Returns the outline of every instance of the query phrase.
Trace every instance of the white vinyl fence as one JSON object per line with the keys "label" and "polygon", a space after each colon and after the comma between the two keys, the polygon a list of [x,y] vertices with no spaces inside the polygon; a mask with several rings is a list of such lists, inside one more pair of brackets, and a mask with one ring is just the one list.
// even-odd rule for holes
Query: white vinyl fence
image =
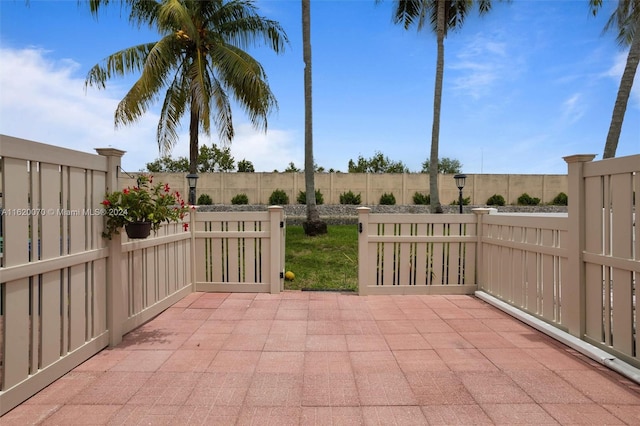
{"label": "white vinyl fence", "polygon": [[5,413],[105,347],[120,342],[124,334],[139,326],[196,289],[208,291],[240,291],[238,284],[245,284],[244,291],[281,291],[283,281],[280,275],[284,267],[284,221],[282,207],[272,207],[264,213],[189,213],[190,230],[185,231],[181,223],[163,225],[156,235],[144,240],[128,240],[124,233],[106,241],[101,235],[105,219],[96,212],[107,191],[116,189],[123,151],[112,149],[98,149],[99,155],[88,154],[7,136],[0,136],[0,415]]}
{"label": "white vinyl fence", "polygon": [[474,209],[474,215],[404,215],[370,214],[368,208],[359,208],[359,294],[449,294],[483,292],[589,343],[636,367],[640,367],[638,336],[637,284],[640,273],[640,228],[636,222],[638,207],[637,193],[640,188],[640,155],[592,162],[594,155],[577,155],[564,158],[568,162],[569,196],[568,215],[538,214],[490,214],[492,209]]}

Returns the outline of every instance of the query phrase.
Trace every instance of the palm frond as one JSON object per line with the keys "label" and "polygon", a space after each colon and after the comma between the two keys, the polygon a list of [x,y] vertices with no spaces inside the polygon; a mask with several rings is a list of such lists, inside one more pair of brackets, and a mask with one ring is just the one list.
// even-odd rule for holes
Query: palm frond
{"label": "palm frond", "polygon": [[[107,79],[134,72],[140,72],[140,76],[118,105],[115,114],[115,127],[136,121],[164,94],[157,134],[159,148],[162,154],[167,154],[178,140],[178,125],[189,109],[191,113],[190,131],[192,148],[198,144],[197,135],[199,131],[210,134],[212,124],[216,127],[222,142],[230,143],[234,135],[230,97],[234,98],[244,110],[255,127],[266,130],[268,114],[278,105],[269,87],[264,69],[253,57],[243,50],[249,47],[265,45],[277,53],[282,52],[289,41],[283,28],[276,22],[260,16],[253,0],[124,0],[118,4],[130,7],[129,20],[139,26],[145,24],[157,29],[161,37],[158,42],[137,46],[115,53],[91,69],[84,84],[104,88]],[[115,2],[108,0],[88,0],[91,12],[96,16],[99,10]]]}
{"label": "palm frond", "polygon": [[210,99],[212,108],[215,112],[214,122],[218,132],[219,139],[226,144],[230,143],[235,135],[232,118],[232,114],[230,102],[227,94],[220,82],[216,79],[212,79],[212,95]]}
{"label": "palm frond", "polygon": [[401,24],[405,29],[409,29],[411,26],[416,25],[419,31],[424,24],[427,15],[429,14],[431,1],[417,0],[397,0],[395,3],[395,8],[392,17],[392,22],[395,24]]}
{"label": "palm frond", "polygon": [[160,2],[153,0],[125,0],[116,2],[109,0],[88,0],[87,3],[88,3],[91,14],[97,19],[99,15],[99,11],[107,7],[112,3],[117,3],[120,9],[121,14],[126,7],[130,7],[129,20],[130,22],[135,24],[139,27],[143,24],[153,27],[157,15],[156,10],[160,6]]}
{"label": "palm frond", "polygon": [[233,46],[226,45],[218,48],[212,55],[212,59],[216,65],[220,79],[226,87],[230,88],[235,99],[245,111],[254,127],[267,131],[267,117],[272,109],[277,109],[277,102],[267,83],[265,72],[260,63],[244,51]]}
{"label": "palm frond", "polygon": [[111,55],[106,58],[100,63],[91,68],[85,80],[85,87],[90,86],[97,86],[101,88],[105,87],[106,80],[116,76],[123,76],[130,73],[141,71],[147,56],[153,47],[155,43],[147,43],[122,50]]}
{"label": "palm frond", "polygon": [[134,122],[142,116],[157,99],[159,91],[167,85],[167,76],[178,67],[178,64],[182,57],[181,55],[176,55],[177,43],[174,37],[168,36],[154,44],[146,57],[140,78],[136,82],[118,105],[115,114],[115,121],[116,127],[120,125],[126,125]]}
{"label": "palm frond", "polygon": [[[603,30],[605,32],[612,30],[617,30],[616,42],[622,46],[630,45],[635,35],[636,25],[640,20],[640,0],[619,0],[616,8],[607,21]],[[603,0],[589,0],[589,10],[595,17],[604,4]]]}
{"label": "palm frond", "polygon": [[161,156],[168,155],[171,150],[178,140],[178,129],[181,119],[184,115],[189,102],[188,81],[185,82],[184,73],[177,72],[173,81],[167,89],[161,111],[157,129],[157,139]]}

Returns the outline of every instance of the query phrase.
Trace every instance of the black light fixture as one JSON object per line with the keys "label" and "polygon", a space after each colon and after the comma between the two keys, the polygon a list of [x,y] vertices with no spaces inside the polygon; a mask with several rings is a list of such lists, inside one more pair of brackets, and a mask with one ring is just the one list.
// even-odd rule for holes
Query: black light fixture
{"label": "black light fixture", "polygon": [[196,203],[196,191],[197,181],[199,176],[198,175],[193,173],[189,173],[186,177],[186,178],[188,182],[189,190],[189,194],[188,201],[190,205],[195,205]]}
{"label": "black light fixture", "polygon": [[463,189],[465,185],[467,176],[464,174],[455,174],[454,177],[457,186],[459,190],[459,213],[462,214],[463,212]]}

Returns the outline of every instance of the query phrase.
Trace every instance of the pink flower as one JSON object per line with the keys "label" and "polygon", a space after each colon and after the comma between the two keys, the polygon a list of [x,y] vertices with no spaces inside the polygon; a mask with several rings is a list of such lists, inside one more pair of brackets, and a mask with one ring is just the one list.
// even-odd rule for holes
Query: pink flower
{"label": "pink flower", "polygon": [[103,200],[101,204],[105,206],[107,206],[111,205],[111,202],[110,201],[105,199],[106,200]]}
{"label": "pink flower", "polygon": [[128,193],[129,195],[130,191],[128,188],[124,188],[126,189],[123,189],[123,194],[127,195]]}
{"label": "pink flower", "polygon": [[165,183],[164,188],[164,192],[168,192],[166,193],[170,192],[170,188],[168,183]]}
{"label": "pink flower", "polygon": [[188,231],[189,223],[183,223],[183,229],[184,231]]}

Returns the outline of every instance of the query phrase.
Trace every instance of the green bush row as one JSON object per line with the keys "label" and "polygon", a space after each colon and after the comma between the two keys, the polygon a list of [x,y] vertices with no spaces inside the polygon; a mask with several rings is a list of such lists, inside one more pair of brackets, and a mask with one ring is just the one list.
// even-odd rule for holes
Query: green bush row
{"label": "green bush row", "polygon": [[[280,189],[275,189],[269,198],[269,205],[284,205],[289,204],[289,198],[285,191]],[[347,205],[357,205],[361,204],[361,194],[354,194],[351,190],[340,195],[340,204]],[[531,197],[527,193],[523,193],[517,200],[517,205],[526,206],[534,206],[540,204],[540,199],[536,197]],[[413,196],[413,203],[417,205],[430,205],[430,195],[416,192]],[[486,204],[490,206],[503,206],[506,204],[505,199],[502,195],[495,194],[487,199]],[[568,195],[561,191],[549,204],[551,205],[564,206],[568,205]],[[395,205],[396,201],[395,196],[391,193],[385,193],[380,197],[379,204],[384,205]],[[244,204],[249,204],[248,195],[241,193],[235,196],[231,199],[231,203],[235,205]],[[207,194],[201,194],[197,201],[197,205],[212,205],[212,198]],[[298,204],[306,204],[306,191],[300,191],[296,200]],[[316,190],[316,204],[320,205],[324,203],[323,195],[320,190]],[[463,199],[463,205],[468,205],[470,202],[470,196]],[[454,200],[450,205],[457,205],[459,200]]]}

